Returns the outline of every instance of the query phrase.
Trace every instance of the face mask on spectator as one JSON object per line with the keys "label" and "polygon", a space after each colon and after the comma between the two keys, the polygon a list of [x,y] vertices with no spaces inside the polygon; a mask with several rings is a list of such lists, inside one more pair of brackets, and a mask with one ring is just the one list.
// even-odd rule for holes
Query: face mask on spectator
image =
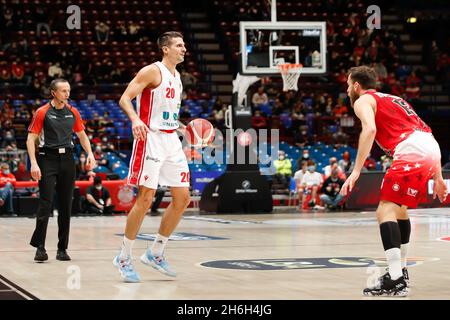
{"label": "face mask on spectator", "polygon": [[8,169],[3,169],[2,172],[3,170],[3,174],[7,175],[10,174],[10,170]]}
{"label": "face mask on spectator", "polygon": [[86,158],[84,157],[80,157],[80,162],[85,162],[86,160]]}
{"label": "face mask on spectator", "polygon": [[101,190],[102,189],[102,185],[97,185],[94,187],[98,190]]}
{"label": "face mask on spectator", "polygon": [[303,158],[309,158],[309,153],[305,153],[304,155],[303,153]]}
{"label": "face mask on spectator", "polygon": [[309,172],[314,172],[315,171],[315,167],[313,166],[309,166],[308,169]]}

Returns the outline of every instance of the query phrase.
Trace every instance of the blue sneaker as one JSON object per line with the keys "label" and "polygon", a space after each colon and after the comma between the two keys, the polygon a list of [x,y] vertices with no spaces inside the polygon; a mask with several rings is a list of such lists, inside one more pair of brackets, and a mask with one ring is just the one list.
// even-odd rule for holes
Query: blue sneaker
{"label": "blue sneaker", "polygon": [[164,274],[171,277],[176,277],[176,272],[170,268],[170,267],[167,261],[164,256],[162,256],[156,257],[152,255],[151,250],[147,250],[140,258],[141,262],[147,265],[151,266],[155,269]]}
{"label": "blue sneaker", "polygon": [[117,267],[121,275],[125,282],[129,282],[134,283],[140,282],[140,278],[139,274],[135,271],[133,266],[131,257],[127,257],[126,259],[122,260],[120,259],[119,255],[114,258],[113,263],[114,266]]}

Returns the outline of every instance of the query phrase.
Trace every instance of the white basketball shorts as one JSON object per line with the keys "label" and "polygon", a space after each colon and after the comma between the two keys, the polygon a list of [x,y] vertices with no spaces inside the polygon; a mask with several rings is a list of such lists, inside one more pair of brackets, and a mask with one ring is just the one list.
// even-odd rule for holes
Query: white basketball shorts
{"label": "white basketball shorts", "polygon": [[145,140],[134,140],[133,148],[128,177],[128,184],[139,186],[143,186],[153,189],[157,189],[158,184],[162,186],[175,187],[189,187],[190,177],[189,169],[186,157],[182,149],[182,145],[176,132],[170,133],[159,131],[149,131]]}

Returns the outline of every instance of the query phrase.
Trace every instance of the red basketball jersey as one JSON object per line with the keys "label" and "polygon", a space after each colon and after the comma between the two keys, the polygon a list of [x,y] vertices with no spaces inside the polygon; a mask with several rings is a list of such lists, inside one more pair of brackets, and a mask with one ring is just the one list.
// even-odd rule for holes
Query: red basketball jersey
{"label": "red basketball jersey", "polygon": [[430,127],[422,121],[408,102],[398,96],[372,91],[365,92],[375,98],[377,104],[376,111],[375,120],[377,131],[375,139],[378,145],[389,155],[393,154],[397,145],[408,137],[409,135],[415,131],[431,132]]}

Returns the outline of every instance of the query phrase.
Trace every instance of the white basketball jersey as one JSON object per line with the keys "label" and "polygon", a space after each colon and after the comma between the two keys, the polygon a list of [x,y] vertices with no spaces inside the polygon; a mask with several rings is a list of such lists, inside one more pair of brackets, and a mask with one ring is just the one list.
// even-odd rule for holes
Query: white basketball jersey
{"label": "white basketball jersey", "polygon": [[160,62],[153,63],[160,69],[162,80],[158,87],[152,89],[146,88],[136,98],[136,102],[137,112],[141,120],[152,130],[171,130],[179,128],[178,119],[181,103],[182,89],[182,84],[178,70],[174,76],[165,65]]}

